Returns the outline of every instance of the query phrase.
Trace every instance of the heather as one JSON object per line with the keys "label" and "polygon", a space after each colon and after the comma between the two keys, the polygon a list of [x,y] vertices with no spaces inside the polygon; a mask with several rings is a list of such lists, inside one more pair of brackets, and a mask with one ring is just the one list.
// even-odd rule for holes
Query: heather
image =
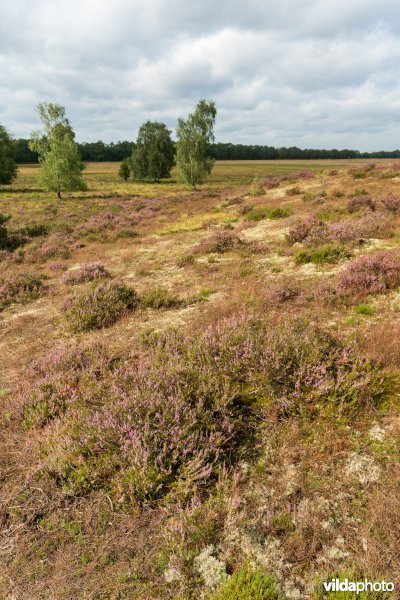
{"label": "heather", "polygon": [[237,234],[228,230],[220,230],[204,239],[203,239],[195,250],[198,254],[217,253],[224,253],[240,245],[241,241]]}
{"label": "heather", "polygon": [[43,278],[35,275],[29,272],[20,272],[18,273],[9,275],[3,279],[0,278],[0,310],[4,309],[8,306],[14,303],[25,303],[37,299],[44,292],[45,288]]}
{"label": "heather", "polygon": [[[60,201],[36,186],[37,167],[21,166],[15,183],[0,190],[0,213],[7,216],[0,226],[0,287],[8,307],[0,312],[0,598],[119,598],[159,600],[262,596],[316,600],[321,582],[340,572],[399,582],[400,567],[398,549],[400,514],[398,476],[400,329],[398,185],[391,162],[377,160],[375,168],[365,171],[365,160],[216,162],[211,177],[194,192],[173,177],[159,184],[120,179],[116,163],[87,164],[84,176],[88,190],[66,193]],[[265,191],[259,196],[248,195],[254,177]],[[366,173],[360,182],[348,172],[349,167]],[[303,193],[289,195],[296,185]]]}
{"label": "heather", "polygon": [[82,264],[76,269],[69,271],[65,274],[63,278],[63,282],[67,284],[72,285],[78,284],[95,280],[109,278],[110,274],[101,261],[94,261],[96,262]]}
{"label": "heather", "polygon": [[139,359],[113,362],[96,349],[83,351],[62,347],[32,367],[29,383],[23,387],[20,396],[22,414],[27,425],[41,425],[65,413],[47,448],[43,468],[60,483],[67,494],[81,494],[105,486],[112,494],[119,488],[133,501],[144,504],[170,494],[188,495],[215,482],[220,466],[231,467],[242,457],[252,458],[260,423],[271,413],[279,415],[313,414],[316,405],[323,410],[345,412],[377,402],[381,391],[368,362],[358,357],[354,348],[342,344],[329,334],[300,320],[272,323],[244,317],[231,317],[193,336],[174,333],[154,338],[142,351]]}
{"label": "heather", "polygon": [[383,214],[377,211],[352,219],[346,219],[339,221],[328,223],[313,216],[298,222],[289,229],[287,236],[288,241],[293,244],[299,242],[309,245],[319,245],[328,242],[350,243],[355,244],[362,242],[364,238],[379,237],[385,234],[390,234],[391,224],[387,217]]}
{"label": "heather", "polygon": [[352,261],[341,275],[338,284],[338,293],[345,296],[363,297],[375,294],[379,294],[397,288],[400,284],[400,254],[396,251],[381,251],[379,252],[363,255]]}
{"label": "heather", "polygon": [[67,298],[63,306],[64,315],[70,327],[75,333],[108,327],[113,324],[125,314],[129,311],[135,309],[138,303],[138,297],[136,292],[133,288],[117,282],[108,282],[106,283],[101,283],[85,291],[74,294]]}

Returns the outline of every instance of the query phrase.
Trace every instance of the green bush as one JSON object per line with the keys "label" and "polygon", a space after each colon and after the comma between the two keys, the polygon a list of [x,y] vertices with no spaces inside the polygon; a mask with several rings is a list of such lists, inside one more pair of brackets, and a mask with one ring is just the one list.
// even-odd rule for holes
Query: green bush
{"label": "green bush", "polygon": [[1,310],[14,303],[25,303],[36,299],[44,292],[43,278],[32,274],[23,272],[23,273],[12,274],[7,278],[0,281],[0,310]]}
{"label": "green bush", "polygon": [[271,219],[275,219],[284,218],[289,216],[293,213],[290,209],[280,207],[274,208],[256,207],[246,212],[246,219],[252,221],[260,221],[267,218]]}
{"label": "green bush", "polygon": [[136,291],[132,288],[120,283],[108,282],[96,286],[80,294],[75,294],[69,297],[64,305],[65,316],[72,330],[76,333],[107,327],[113,324],[126,313],[136,307],[138,303],[138,297]]}
{"label": "green bush", "polygon": [[260,196],[265,194],[265,190],[263,186],[261,185],[259,177],[255,176],[250,187],[249,194],[251,196]]}
{"label": "green bush", "polygon": [[283,600],[284,596],[280,593],[278,588],[272,577],[259,569],[253,570],[248,566],[244,566],[235,572],[225,584],[215,593],[210,598],[210,600]]}
{"label": "green bush", "polygon": [[164,288],[159,287],[147,290],[141,295],[140,302],[141,306],[148,308],[158,309],[159,308],[169,308],[178,306],[183,302],[174,294],[173,294]]}
{"label": "green bush", "polygon": [[334,264],[350,257],[350,252],[343,246],[339,244],[328,244],[316,249],[299,250],[295,256],[295,262],[298,264],[309,264],[307,263],[321,264],[325,263],[330,264]]}
{"label": "green bush", "polygon": [[301,189],[297,186],[296,186],[292,188],[289,188],[286,192],[287,195],[292,196],[299,195],[303,193]]}

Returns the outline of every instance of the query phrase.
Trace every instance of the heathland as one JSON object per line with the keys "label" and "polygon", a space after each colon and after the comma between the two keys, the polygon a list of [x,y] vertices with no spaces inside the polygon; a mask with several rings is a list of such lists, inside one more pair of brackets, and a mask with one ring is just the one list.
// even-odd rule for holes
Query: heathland
{"label": "heathland", "polygon": [[209,180],[195,192],[171,178],[158,184],[121,182],[116,163],[90,163],[83,174],[88,190],[64,194],[61,200],[37,187],[38,166],[22,166],[13,185],[0,187],[0,370],[0,599],[216,599],[324,598],[320,583],[334,577],[391,581],[400,586],[399,406],[400,338],[400,164],[392,160],[217,162]]}

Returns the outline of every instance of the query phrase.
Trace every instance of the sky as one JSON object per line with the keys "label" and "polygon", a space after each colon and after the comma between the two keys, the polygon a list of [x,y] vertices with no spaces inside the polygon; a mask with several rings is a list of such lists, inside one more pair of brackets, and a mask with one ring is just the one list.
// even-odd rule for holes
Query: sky
{"label": "sky", "polygon": [[394,0],[263,0],[130,0],[0,0],[0,122],[16,137],[26,137],[41,126],[35,107],[41,101],[62,103],[75,130],[78,141],[102,141],[135,140],[139,126],[147,120],[164,121],[174,134],[177,118],[191,112],[200,98],[214,99],[218,110],[215,131],[216,141],[307,148],[350,148],[365,151],[400,148],[400,1]]}

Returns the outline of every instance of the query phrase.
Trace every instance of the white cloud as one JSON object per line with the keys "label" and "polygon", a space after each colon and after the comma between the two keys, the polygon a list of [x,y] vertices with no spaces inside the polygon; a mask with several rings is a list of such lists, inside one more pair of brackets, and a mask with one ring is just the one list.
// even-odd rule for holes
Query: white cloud
{"label": "white cloud", "polygon": [[400,6],[396,0],[366,1],[286,0],[248,0],[245,5],[234,0],[194,0],[190,2],[182,0],[115,0],[111,3],[97,0],[71,0],[67,3],[56,0],[3,0],[0,7],[0,121],[18,136],[27,136],[38,124],[34,106],[41,101],[55,101],[64,105],[80,140],[103,140],[133,139],[141,123],[149,118],[163,120],[173,129],[178,116],[189,112],[200,97],[216,99],[218,111],[216,132],[218,141],[323,147],[356,147],[362,149],[396,148],[400,146],[399,110]]}

